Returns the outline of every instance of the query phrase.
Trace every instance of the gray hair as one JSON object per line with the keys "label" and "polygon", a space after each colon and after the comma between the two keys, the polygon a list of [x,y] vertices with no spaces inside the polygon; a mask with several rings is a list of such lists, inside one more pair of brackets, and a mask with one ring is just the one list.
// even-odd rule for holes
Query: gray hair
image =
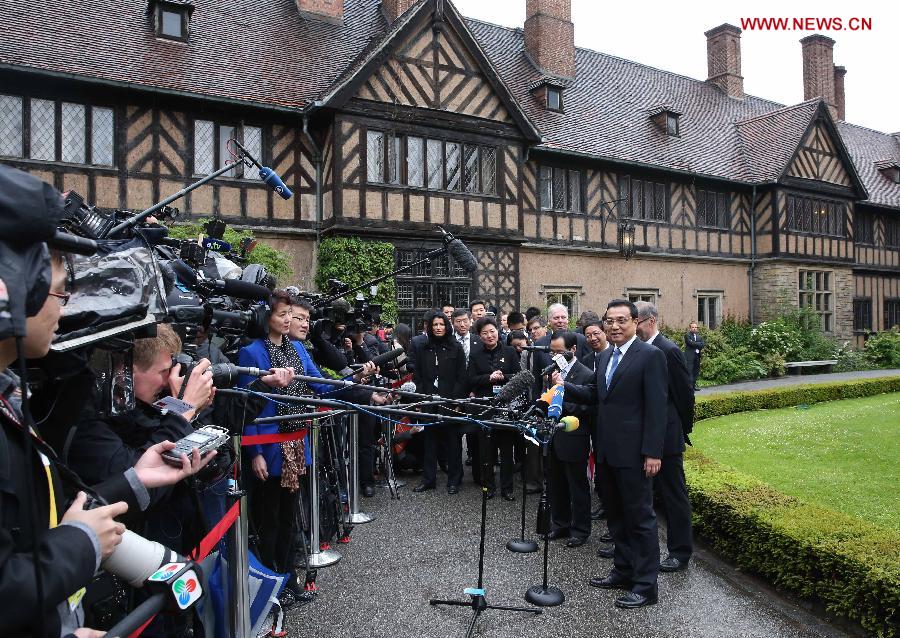
{"label": "gray hair", "polygon": [[565,311],[567,317],[568,315],[568,308],[564,304],[558,303],[553,303],[548,308],[548,316],[552,314],[555,310],[561,310]]}
{"label": "gray hair", "polygon": [[641,320],[647,319],[651,317],[658,322],[659,317],[657,308],[653,303],[644,301],[638,301],[634,303],[638,310],[638,318]]}

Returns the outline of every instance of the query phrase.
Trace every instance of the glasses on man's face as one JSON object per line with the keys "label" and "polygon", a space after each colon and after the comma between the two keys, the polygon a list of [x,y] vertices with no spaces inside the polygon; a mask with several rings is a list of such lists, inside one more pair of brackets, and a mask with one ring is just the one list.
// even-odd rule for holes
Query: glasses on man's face
{"label": "glasses on man's face", "polygon": [[616,325],[623,327],[627,325],[633,321],[630,317],[619,317],[615,318],[608,318],[604,320],[604,325],[610,327]]}
{"label": "glasses on man's face", "polygon": [[67,305],[72,294],[68,292],[59,293],[49,292],[48,295],[57,299],[59,306],[63,307]]}

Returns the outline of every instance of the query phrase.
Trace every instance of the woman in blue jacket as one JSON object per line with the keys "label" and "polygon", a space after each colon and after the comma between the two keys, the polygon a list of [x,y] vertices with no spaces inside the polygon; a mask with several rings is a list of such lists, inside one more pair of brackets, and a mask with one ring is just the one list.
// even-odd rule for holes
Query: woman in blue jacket
{"label": "woman in blue jacket", "polygon": [[[275,571],[293,575],[294,538],[299,477],[304,474],[310,459],[305,439],[288,442],[246,446],[245,450],[249,457],[252,471],[258,482],[253,491],[251,513],[257,529],[261,562]],[[288,370],[294,370],[297,375],[323,377],[302,344],[290,340],[288,336],[292,319],[292,299],[285,291],[277,290],[272,294],[268,338],[260,339],[241,349],[239,353],[239,365],[264,369],[288,369],[285,387],[274,390],[279,393],[292,396],[308,396],[332,392],[335,387],[323,384],[309,383],[296,378]],[[303,421],[283,421],[278,423],[247,424],[244,429],[244,435],[270,434],[292,432],[304,428]],[[301,405],[269,401],[258,417],[292,414],[305,411]],[[248,385],[255,379],[244,375],[239,382],[242,386]]]}

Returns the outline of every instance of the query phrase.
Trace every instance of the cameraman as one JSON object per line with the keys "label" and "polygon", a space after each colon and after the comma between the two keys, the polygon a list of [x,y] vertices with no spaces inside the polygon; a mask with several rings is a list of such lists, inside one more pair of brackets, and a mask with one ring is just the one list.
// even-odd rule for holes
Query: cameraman
{"label": "cameraman", "polygon": [[0,166],[0,287],[0,459],[0,590],[5,609],[0,616],[0,636],[55,636],[70,635],[89,638],[100,633],[80,627],[82,619],[81,596],[102,560],[113,553],[126,528],[114,520],[132,507],[145,507],[149,499],[147,489],[177,482],[203,465],[195,450],[193,462],[182,456],[182,469],[165,465],[160,454],[174,447],[169,441],[153,446],[127,471],[112,477],[93,491],[114,504],[85,510],[86,495],[81,491],[66,510],[63,479],[83,485],[76,475],[56,462],[56,455],[31,424],[27,401],[18,377],[8,368],[18,357],[23,372],[25,358],[36,359],[46,356],[67,298],[65,261],[60,253],[48,254],[47,242],[54,238],[56,226],[63,215],[61,195],[52,187],[23,172]]}

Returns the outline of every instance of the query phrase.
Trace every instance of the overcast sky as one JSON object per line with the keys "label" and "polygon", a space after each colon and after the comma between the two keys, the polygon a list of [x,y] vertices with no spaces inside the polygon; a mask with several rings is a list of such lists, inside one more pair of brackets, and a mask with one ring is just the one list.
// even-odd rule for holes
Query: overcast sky
{"label": "overcast sky", "polygon": [[[572,0],[572,7],[576,46],[592,49],[702,80],[707,78],[705,31],[725,22],[741,27],[741,18],[764,17],[810,18],[840,18],[845,29],[838,31],[766,31],[745,29],[742,35],[742,70],[746,93],[791,105],[803,100],[802,65],[800,39],[812,33],[824,33],[835,40],[834,63],[846,67],[846,111],[847,121],[886,132],[900,132],[900,86],[897,55],[900,36],[900,3],[895,0],[840,2],[833,0],[802,1],[758,0],[751,2],[644,0]],[[525,0],[452,0],[464,15],[505,26],[522,27],[525,17]],[[853,31],[848,29],[851,18],[871,19],[871,30]]]}

